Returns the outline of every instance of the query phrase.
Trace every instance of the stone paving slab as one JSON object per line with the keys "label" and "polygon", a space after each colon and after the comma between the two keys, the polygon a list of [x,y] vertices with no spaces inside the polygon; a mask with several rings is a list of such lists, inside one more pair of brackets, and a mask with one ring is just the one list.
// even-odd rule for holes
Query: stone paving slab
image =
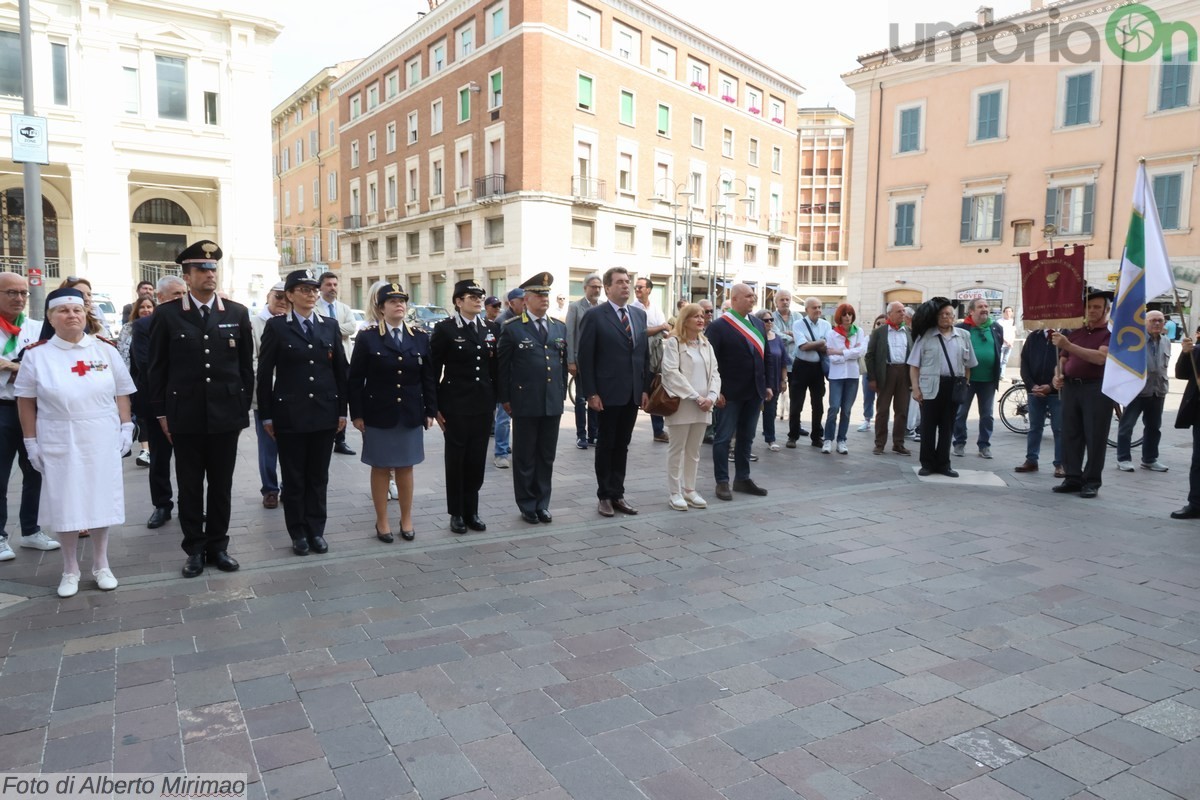
{"label": "stone paving slab", "polygon": [[606,520],[595,515],[590,453],[564,447],[557,459],[553,525],[528,526],[514,513],[510,474],[489,468],[483,494],[489,531],[454,538],[441,511],[441,436],[428,434],[426,464],[417,467],[416,543],[385,546],[373,540],[364,465],[340,456],[332,464],[328,556],[291,557],[280,513],[258,503],[251,435],[241,437],[231,548],[243,571],[181,580],[178,523],[147,531],[145,472],[123,463],[130,524],[115,531],[111,554],[121,588],[57,599],[58,554],[23,550],[0,571],[0,770],[246,771],[254,797],[706,800],[844,799],[1197,798],[1200,787],[1200,527],[1165,518],[1185,496],[1190,438],[1167,429],[1162,448],[1169,474],[1118,473],[1111,455],[1099,499],[1053,496],[1048,474],[1016,475],[1024,442],[997,426],[992,461],[956,459],[969,481],[918,481],[911,458],[870,455],[871,434],[852,434],[849,456],[824,456],[811,448],[760,453],[753,475],[771,494],[680,513],[667,509],[661,483],[666,447],[651,443],[648,420],[638,422],[628,482],[640,515]]}

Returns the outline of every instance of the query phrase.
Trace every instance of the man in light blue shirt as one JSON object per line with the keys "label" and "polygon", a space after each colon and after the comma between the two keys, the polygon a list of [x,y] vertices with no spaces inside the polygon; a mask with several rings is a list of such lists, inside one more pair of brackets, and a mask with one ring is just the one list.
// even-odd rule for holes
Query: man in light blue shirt
{"label": "man in light blue shirt", "polygon": [[[811,435],[812,446],[821,447],[823,443],[823,425],[825,386],[825,337],[832,327],[821,316],[821,301],[814,297],[809,297],[805,302],[805,314],[792,325],[792,333],[795,346],[795,356],[788,380],[790,400],[789,405],[789,430],[786,447],[795,449],[797,440],[804,435]],[[801,413],[806,395],[811,396],[811,432],[804,431],[800,423]]]}

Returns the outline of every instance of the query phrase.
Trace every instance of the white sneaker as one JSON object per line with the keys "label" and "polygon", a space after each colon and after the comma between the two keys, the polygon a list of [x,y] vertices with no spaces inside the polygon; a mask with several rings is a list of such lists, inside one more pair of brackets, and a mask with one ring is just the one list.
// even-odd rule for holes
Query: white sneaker
{"label": "white sneaker", "polygon": [[508,457],[502,456],[498,456],[494,458],[494,466],[499,469],[508,469],[510,465],[510,461]]}
{"label": "white sneaker", "polygon": [[97,570],[93,570],[92,574],[96,581],[98,588],[105,591],[110,591],[116,588],[119,584],[109,567]]}
{"label": "white sneaker", "polygon": [[140,451],[140,452],[135,461],[138,466],[146,467],[150,466],[150,454],[148,450],[144,449]]}
{"label": "white sneaker", "polygon": [[397,500],[399,496],[398,493],[398,489],[395,480],[391,480],[389,483],[388,496],[388,500]]}
{"label": "white sneaker", "polygon": [[53,539],[44,532],[39,532],[31,536],[23,536],[21,540],[20,546],[24,548],[28,548],[46,551],[58,550],[61,546],[59,542]]}
{"label": "white sneaker", "polygon": [[872,424],[871,420],[865,420],[858,426],[857,431],[860,432],[866,432],[871,430]]}
{"label": "white sneaker", "polygon": [[57,593],[60,598],[68,598],[77,594],[80,574],[64,573],[58,586]]}
{"label": "white sneaker", "polygon": [[681,511],[688,511],[688,505],[684,498],[681,494],[672,494],[669,498],[669,507],[674,510]]}
{"label": "white sneaker", "polygon": [[780,446],[777,443],[773,442],[768,445],[768,450],[772,452],[777,452],[781,450]]}
{"label": "white sneaker", "polygon": [[695,508],[707,508],[707,501],[694,490],[690,490],[685,492],[683,496],[687,504]]}
{"label": "white sneaker", "polygon": [[1134,467],[1131,461],[1118,461],[1117,464],[1118,469],[1122,471],[1130,472],[1134,471]]}
{"label": "white sneaker", "polygon": [[836,448],[837,452],[840,454],[848,454],[848,450],[846,442],[838,442]]}
{"label": "white sneaker", "polygon": [[1156,460],[1157,461],[1146,463],[1148,462],[1142,462],[1141,467],[1154,472],[1167,472],[1169,468],[1167,466]]}
{"label": "white sneaker", "polygon": [[828,454],[832,452],[833,444],[831,440],[824,440],[821,450],[821,454]]}
{"label": "white sneaker", "polygon": [[0,562],[5,561],[9,561],[15,559],[15,554],[8,542],[7,538],[3,539],[0,539]]}

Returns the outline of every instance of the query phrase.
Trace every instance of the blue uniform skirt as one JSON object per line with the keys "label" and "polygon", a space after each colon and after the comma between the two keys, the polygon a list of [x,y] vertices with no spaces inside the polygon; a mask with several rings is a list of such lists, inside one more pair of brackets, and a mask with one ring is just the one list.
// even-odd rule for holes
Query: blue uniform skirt
{"label": "blue uniform skirt", "polygon": [[410,427],[403,425],[397,425],[391,428],[381,428],[366,426],[363,433],[362,462],[374,468],[394,468],[409,467],[424,461],[423,427]]}

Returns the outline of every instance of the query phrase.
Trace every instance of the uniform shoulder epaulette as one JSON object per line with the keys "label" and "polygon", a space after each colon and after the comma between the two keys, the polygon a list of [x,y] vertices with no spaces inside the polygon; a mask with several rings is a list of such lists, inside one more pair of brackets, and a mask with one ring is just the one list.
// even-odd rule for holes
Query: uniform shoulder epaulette
{"label": "uniform shoulder epaulette", "polygon": [[48,343],[49,339],[43,339],[29,344],[22,348],[23,351],[27,351],[34,348],[39,347]]}
{"label": "uniform shoulder epaulette", "polygon": [[504,327],[513,322],[521,319],[521,316],[514,316],[504,320],[500,323],[500,327]]}
{"label": "uniform shoulder epaulette", "polygon": [[97,335],[93,337],[98,340],[106,343],[115,348],[119,349],[119,345],[116,341],[106,337]]}

